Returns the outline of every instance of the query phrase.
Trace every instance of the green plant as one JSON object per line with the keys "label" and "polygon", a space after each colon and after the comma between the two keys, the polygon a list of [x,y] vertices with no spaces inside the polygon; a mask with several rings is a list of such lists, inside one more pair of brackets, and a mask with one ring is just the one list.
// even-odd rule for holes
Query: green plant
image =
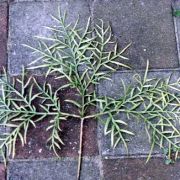
{"label": "green plant", "polygon": [[[78,19],[72,28],[71,24],[66,24],[66,12],[63,16],[60,10],[58,18],[53,16],[52,17],[58,24],[58,28],[46,27],[55,33],[54,38],[36,37],[40,40],[44,40],[51,41],[53,45],[49,46],[43,41],[39,41],[39,49],[30,47],[33,50],[41,55],[41,57],[31,63],[31,65],[35,63],[40,60],[43,62],[40,65],[31,67],[30,69],[40,68],[47,67],[47,76],[52,73],[56,73],[57,78],[66,78],[69,82],[60,88],[68,88],[66,87],[75,88],[78,92],[81,98],[81,102],[76,102],[72,100],[68,99],[66,101],[71,103],[79,109],[79,117],[81,121],[80,139],[79,156],[78,177],[80,172],[82,149],[82,143],[83,129],[84,119],[86,119],[87,110],[89,106],[96,106],[96,99],[97,99],[95,91],[89,92],[89,88],[94,86],[98,84],[100,80],[104,79],[108,79],[111,73],[116,71],[119,66],[129,68],[128,66],[116,60],[120,58],[126,60],[127,58],[122,55],[129,45],[121,50],[118,49],[118,45],[116,42],[112,42],[112,35],[110,26],[105,27],[105,26],[102,20],[100,20],[100,25],[96,24],[94,29],[90,29],[90,17],[84,32],[78,26]],[[109,44],[114,45],[113,50],[108,50]],[[109,70],[109,72],[102,72],[100,69],[105,68]],[[84,68],[82,72],[78,69]],[[111,66],[115,64],[115,67]],[[95,33],[95,36],[92,34]]]}
{"label": "green plant", "polygon": [[[0,99],[0,118],[1,126],[8,128],[11,128],[11,131],[4,133],[1,139],[2,142],[0,146],[1,153],[4,157],[3,149],[4,151],[4,146],[8,151],[8,155],[11,155],[14,159],[15,153],[15,146],[18,137],[21,141],[22,146],[27,143],[26,138],[30,126],[36,127],[36,122],[40,121],[49,116],[53,116],[55,120],[58,119],[57,121],[66,119],[67,114],[61,112],[61,108],[58,100],[56,96],[57,91],[53,92],[50,84],[44,83],[42,87],[40,86],[32,76],[27,79],[25,76],[25,72],[23,67],[23,71],[21,77],[17,78],[13,78],[12,82],[9,82],[6,72],[4,73],[4,77],[0,80],[1,90],[2,95]],[[57,133],[58,125],[56,125],[54,121],[50,121],[54,124],[51,136],[47,141],[51,141],[51,146],[56,153],[55,148],[60,146],[56,143],[62,143],[62,142]],[[38,108],[34,105],[37,100],[40,104]],[[34,94],[35,86],[40,91]],[[51,125],[48,130],[52,128]]]}
{"label": "green plant", "polygon": [[[46,27],[54,33],[52,38],[42,37],[37,37],[40,46],[36,48],[25,45],[38,54],[38,59],[32,62],[28,69],[45,68],[46,72],[46,77],[53,74],[55,79],[66,79],[66,83],[58,88],[54,91],[50,83],[45,82],[43,85],[38,83],[35,77],[26,78],[24,68],[21,78],[14,78],[11,83],[6,74],[4,79],[0,80],[2,88],[2,97],[0,97],[0,122],[2,126],[10,127],[11,131],[5,133],[1,139],[2,141],[0,148],[2,155],[4,147],[8,149],[9,154],[15,155],[15,144],[19,137],[23,146],[26,142],[26,136],[30,127],[36,127],[36,123],[50,117],[49,126],[47,130],[51,132],[48,143],[57,156],[63,142],[59,133],[61,131],[61,121],[65,120],[69,117],[74,117],[79,119],[81,123],[80,133],[79,156],[79,160],[77,178],[79,179],[81,166],[82,146],[83,129],[84,121],[91,118],[99,119],[105,124],[104,129],[105,134],[111,136],[111,146],[116,147],[119,143],[123,143],[127,150],[127,136],[134,135],[128,128],[128,122],[122,119],[121,114],[125,114],[129,120],[133,117],[133,120],[138,119],[146,124],[146,130],[151,142],[151,149],[149,158],[155,145],[159,145],[163,149],[167,142],[170,153],[172,148],[179,152],[179,141],[177,140],[180,136],[179,131],[174,124],[179,115],[179,94],[170,91],[171,89],[178,90],[179,85],[179,81],[173,83],[160,79],[156,80],[147,78],[148,68],[148,64],[143,80],[139,75],[135,75],[135,78],[138,83],[136,87],[127,87],[123,82],[124,90],[124,95],[118,99],[106,97],[98,97],[95,88],[101,80],[110,80],[112,74],[120,67],[130,68],[118,60],[123,59],[128,59],[122,55],[129,46],[128,44],[124,49],[119,50],[117,43],[112,41],[112,35],[110,26],[104,24],[102,20],[99,20],[99,24],[95,24],[95,28],[90,28],[90,18],[84,31],[79,26],[78,21],[73,25],[66,22],[66,13],[62,14],[60,10],[58,17],[51,17],[59,24],[55,27]],[[72,88],[78,92],[79,100],[65,99],[79,110],[77,114],[68,113],[62,112],[61,103],[57,97],[57,93],[62,89]],[[99,107],[97,114],[88,114],[88,107]],[[102,71],[105,67],[106,71]]]}
{"label": "green plant", "polygon": [[[112,146],[116,146],[120,141],[122,141],[127,150],[126,138],[122,136],[122,132],[126,134],[133,135],[133,132],[128,131],[123,129],[127,124],[129,120],[135,119],[145,124],[145,129],[147,133],[151,147],[149,155],[146,161],[148,161],[155,146],[158,145],[162,149],[166,149],[168,153],[167,157],[170,159],[173,152],[174,156],[176,160],[180,151],[180,132],[178,127],[179,123],[180,107],[180,78],[176,82],[170,83],[170,77],[166,79],[155,78],[151,78],[151,79],[147,77],[148,72],[149,62],[148,61],[145,73],[143,77],[138,74],[135,74],[134,77],[136,83],[135,87],[131,86],[127,87],[123,81],[122,82],[124,89],[124,95],[116,100],[112,98],[107,98],[99,100],[102,114],[109,112],[108,115],[110,116],[105,121],[105,134],[111,134],[111,138]],[[127,117],[128,121],[126,122],[122,121],[121,117],[124,117],[123,114]],[[120,118],[120,119],[116,120],[114,118],[117,114]]]}
{"label": "green plant", "polygon": [[[127,60],[127,58],[122,55],[129,45],[123,49],[119,50],[117,43],[112,41],[112,35],[110,25],[105,26],[102,20],[99,20],[100,23],[95,25],[94,29],[90,29],[90,17],[84,31],[78,27],[78,21],[73,25],[67,24],[66,17],[66,13],[62,14],[59,8],[59,16],[57,17],[51,16],[58,23],[58,27],[45,27],[54,32],[54,36],[50,38],[42,37],[37,37],[39,43],[39,47],[35,48],[25,45],[31,49],[40,56],[40,57],[31,63],[29,69],[46,68],[46,77],[51,74],[55,74],[57,79],[65,78],[67,83],[65,85],[61,86],[53,93],[51,85],[46,83],[42,86],[36,82],[35,78],[32,77],[26,82],[24,78],[24,70],[21,79],[16,79],[15,82],[21,83],[21,93],[16,87],[14,82],[11,86],[6,76],[6,80],[1,82],[4,87],[2,101],[4,106],[8,108],[8,111],[2,108],[1,110],[6,120],[2,123],[7,127],[11,127],[13,130],[6,134],[2,144],[1,149],[5,146],[15,157],[15,145],[17,138],[21,138],[22,145],[26,144],[26,136],[30,123],[35,127],[36,122],[43,120],[49,116],[52,116],[49,127],[46,129],[52,132],[48,140],[50,142],[50,146],[54,151],[56,155],[58,155],[57,150],[60,149],[63,142],[59,134],[61,124],[61,120],[65,120],[68,117],[75,117],[79,118],[81,122],[80,135],[79,157],[78,174],[78,180],[81,167],[82,145],[83,127],[84,121],[87,117],[88,108],[91,107],[96,106],[97,98],[95,89],[92,91],[88,90],[98,84],[100,80],[109,79],[111,73],[115,72],[119,66],[129,68],[128,66],[120,62],[119,59]],[[57,97],[57,93],[59,89],[70,88],[74,89],[78,92],[80,99],[79,101],[74,101],[71,99],[66,99],[66,101],[78,108],[78,114],[68,114],[61,111],[61,105]],[[42,108],[38,109],[35,106],[35,101],[40,101],[41,107]],[[107,72],[102,72],[103,67],[109,71]],[[37,89],[35,95],[33,95],[34,88]],[[110,44],[113,49],[108,51]],[[36,64],[40,60],[41,64]],[[11,150],[11,145],[13,145],[13,149]],[[31,64],[35,64],[33,68]],[[16,99],[13,95],[17,95]],[[6,86],[8,90],[5,89]]]}
{"label": "green plant", "polygon": [[180,10],[173,10],[173,14],[172,12],[173,16],[178,17],[180,16]]}

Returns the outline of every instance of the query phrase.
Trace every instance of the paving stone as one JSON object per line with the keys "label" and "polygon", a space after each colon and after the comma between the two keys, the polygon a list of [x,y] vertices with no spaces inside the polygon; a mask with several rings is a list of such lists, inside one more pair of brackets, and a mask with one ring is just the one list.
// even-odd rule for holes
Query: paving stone
{"label": "paving stone", "polygon": [[131,46],[127,52],[127,55],[130,59],[128,63],[134,68],[139,69],[143,69],[146,65],[147,58],[149,59],[151,68],[171,68],[178,67],[178,60],[175,36],[173,22],[171,6],[171,1],[158,0],[158,2],[155,0],[129,0],[128,2],[125,0],[95,0],[92,8],[93,14],[94,19],[100,18],[104,20],[105,22],[110,21],[114,35],[118,38],[119,43],[122,48],[129,43],[132,42]]}
{"label": "paving stone", "polygon": [[180,166],[180,162],[178,162],[173,165],[165,165],[162,158],[151,159],[147,164],[145,163],[146,159],[142,158],[135,158],[133,159],[112,159],[104,160],[103,163],[103,168],[104,180],[110,180],[108,179],[117,180],[167,180],[179,180],[180,178],[180,174],[179,170]]}
{"label": "paving stone", "polygon": [[[133,121],[125,119],[129,125],[129,130],[135,133],[135,136],[128,137],[129,141],[130,141],[128,145],[129,155],[145,155],[149,153],[150,147],[148,137],[144,128],[144,124],[137,121]],[[123,90],[122,86],[121,79],[125,82],[126,85],[132,85],[136,86],[136,84],[133,80],[133,78],[134,72],[130,73],[126,72],[118,72],[112,75],[112,82],[110,81],[105,81],[101,82],[98,88],[98,93],[103,96],[108,96],[116,98],[118,98],[123,95]],[[101,152],[103,156],[122,156],[127,155],[126,149],[121,145],[120,145],[114,149],[110,147],[110,137],[105,137],[103,133],[103,129],[102,125],[99,125],[99,141],[100,139]],[[177,80],[180,76],[180,71],[169,71],[163,70],[165,71],[159,71],[149,72],[149,77],[167,78],[173,73],[171,80],[173,81]],[[161,152],[158,148],[154,150],[153,154],[161,153]],[[143,75],[142,70],[139,74]]]}
{"label": "paving stone", "polygon": [[[73,160],[45,160],[43,161],[20,161],[22,162],[15,161],[11,161],[9,164],[7,178],[9,180],[35,180],[33,179],[42,180],[68,180],[66,179],[76,180],[77,166],[77,161]],[[84,180],[98,180],[100,179],[100,175],[97,162],[93,160],[84,160],[82,166],[82,172],[81,179]]]}
{"label": "paving stone", "polygon": [[3,67],[3,66],[6,67],[7,57],[6,53],[7,41],[7,3],[1,3],[1,0],[0,3],[0,48],[1,46],[0,51],[0,73],[2,73]]}
{"label": "paving stone", "polygon": [[0,164],[0,178],[1,180],[5,180],[6,179],[5,176],[6,178],[6,173],[5,168],[3,164]]}
{"label": "paving stone", "polygon": [[[36,128],[29,128],[27,136],[27,143],[23,148],[21,145],[21,141],[19,140],[16,145],[16,154],[15,159],[25,159],[44,158],[55,157],[55,154],[49,148],[47,144],[47,139],[49,138],[51,131],[46,131],[46,129],[49,125],[49,122],[51,117],[45,119],[41,122],[36,124]],[[62,130],[60,135],[65,145],[61,147],[62,149],[58,151],[59,157],[77,157],[78,155],[79,145],[80,123],[79,119],[70,118],[66,121],[62,121],[60,126]],[[83,156],[94,156],[98,155],[97,134],[97,124],[95,120],[91,119],[85,121],[84,127],[83,146]],[[58,92],[58,96],[61,102],[61,108],[63,112],[66,112],[76,114],[78,113],[77,108],[71,104],[64,101],[67,99],[78,100],[79,97],[76,95],[76,91],[68,88]],[[54,90],[64,84],[66,80],[57,80],[51,75],[47,80],[52,86]],[[39,84],[43,84],[45,78],[41,76],[35,76]],[[38,107],[39,102],[35,101],[35,106]],[[90,113],[94,113],[93,109],[90,109]]]}
{"label": "paving stone", "polygon": [[[47,132],[46,129],[48,127],[49,123],[48,123],[45,118],[45,122],[39,123],[36,128],[33,128],[29,129],[27,139],[27,143],[23,148],[21,145],[20,141],[17,142],[16,147],[16,154],[15,158],[18,159],[25,159],[42,158],[46,158],[55,157],[55,155],[52,150],[49,149],[47,145],[47,139],[49,138],[50,132]],[[79,144],[80,122],[78,120],[70,119],[68,121],[64,122],[61,123],[61,127],[63,131],[60,135],[65,145],[61,146],[61,150],[58,151],[58,155],[61,157],[76,157],[78,156]],[[83,156],[93,156],[98,154],[98,150],[96,136],[96,126],[95,121],[89,121],[85,122],[84,128],[83,149]]]}
{"label": "paving stone", "polygon": [[74,1],[68,0],[63,0],[56,2],[30,2],[14,3],[10,4],[10,12],[9,19],[10,17],[9,26],[10,30],[9,37],[9,70],[11,74],[20,74],[20,68],[22,65],[26,65],[35,59],[35,55],[33,56],[30,49],[22,46],[22,44],[27,44],[33,46],[37,45],[35,41],[33,40],[33,36],[37,35],[40,36],[47,36],[47,37],[51,35],[50,31],[42,27],[45,26],[57,25],[55,21],[49,15],[57,15],[58,11],[58,6],[61,6],[61,9],[65,11],[66,10],[68,14],[68,21],[73,22],[80,16],[80,26],[84,26],[87,22],[87,20],[90,15],[90,11],[88,1],[84,1],[78,0]]}

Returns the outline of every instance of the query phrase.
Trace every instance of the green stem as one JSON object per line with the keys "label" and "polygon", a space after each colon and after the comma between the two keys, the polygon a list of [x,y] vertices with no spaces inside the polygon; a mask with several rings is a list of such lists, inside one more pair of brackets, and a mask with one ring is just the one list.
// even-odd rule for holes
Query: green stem
{"label": "green stem", "polygon": [[78,154],[79,152],[78,163],[77,176],[77,180],[80,180],[81,167],[82,163],[82,159],[83,143],[83,135],[84,119],[84,113],[85,115],[84,108],[85,101],[84,97],[85,98],[84,94],[82,95],[82,99],[81,108],[82,106],[81,111],[81,115],[80,113],[81,118],[79,119],[81,119],[80,132],[79,147],[79,149]]}
{"label": "green stem", "polygon": [[83,146],[82,148],[83,140],[83,130],[84,122],[84,118],[81,118],[80,133],[80,137],[79,148],[78,155],[79,153],[78,159],[78,163],[77,176],[77,180],[80,180],[80,175],[82,163],[82,152]]}
{"label": "green stem", "polygon": [[[55,115],[59,114],[56,112],[52,113],[54,112],[48,112],[46,113],[42,112],[28,111],[14,110],[5,109],[1,109],[0,111],[12,113],[18,113],[29,114],[42,115]],[[64,114],[66,114],[65,112]]]}

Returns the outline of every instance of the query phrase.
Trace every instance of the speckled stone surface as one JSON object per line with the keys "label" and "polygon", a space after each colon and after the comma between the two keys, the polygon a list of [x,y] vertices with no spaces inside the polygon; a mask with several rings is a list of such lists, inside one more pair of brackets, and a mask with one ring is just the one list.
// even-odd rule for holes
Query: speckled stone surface
{"label": "speckled stone surface", "polygon": [[[60,160],[50,160],[46,159],[48,160],[30,161],[11,161],[9,164],[7,178],[9,180],[35,180],[33,179],[42,180],[71,180],[76,180],[77,166],[77,161],[73,160],[74,159]],[[84,180],[98,180],[100,179],[100,175],[98,166],[96,161],[94,160],[85,160],[82,165],[82,170],[81,179]]]}
{"label": "speckled stone surface", "polygon": [[35,36],[46,36],[48,37],[53,33],[42,26],[51,26],[58,25],[56,21],[52,19],[50,15],[56,16],[58,13],[58,6],[61,6],[61,8],[64,12],[66,10],[68,14],[68,22],[75,22],[79,15],[80,19],[80,26],[86,26],[87,20],[90,15],[90,10],[88,1],[84,1],[78,0],[74,1],[68,0],[62,0],[57,2],[28,2],[14,3],[10,4],[9,15],[9,41],[8,45],[9,51],[9,70],[11,74],[20,74],[22,65],[27,65],[31,62],[37,58],[37,56],[32,54],[32,50],[28,49],[27,47],[23,47],[22,44],[25,44],[36,47],[37,43],[33,38]]}
{"label": "speckled stone surface", "polygon": [[127,44],[131,42],[131,46],[127,52],[127,56],[129,57],[129,64],[134,68],[139,69],[143,69],[146,65],[147,58],[150,62],[150,67],[155,68],[171,68],[178,67],[178,61],[176,43],[173,21],[171,5],[171,0],[163,1],[165,0],[150,0],[152,1],[146,0],[95,0],[93,6],[93,17],[96,22],[97,17],[102,19],[106,22],[109,21],[112,27],[112,31],[117,38],[121,47],[123,47]]}

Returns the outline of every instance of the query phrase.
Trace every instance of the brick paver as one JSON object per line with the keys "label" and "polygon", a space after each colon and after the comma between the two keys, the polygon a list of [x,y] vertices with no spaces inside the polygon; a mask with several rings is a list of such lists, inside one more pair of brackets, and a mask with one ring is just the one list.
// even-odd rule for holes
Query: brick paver
{"label": "brick paver", "polygon": [[117,180],[151,180],[149,179],[156,180],[179,180],[180,174],[179,170],[180,166],[180,162],[173,165],[166,165],[163,163],[163,159],[158,158],[154,159],[151,159],[147,164],[145,163],[146,159],[144,158],[133,158],[131,159],[114,159],[103,160],[103,166],[104,172],[103,170],[104,176],[104,180],[110,180],[108,179]]}

